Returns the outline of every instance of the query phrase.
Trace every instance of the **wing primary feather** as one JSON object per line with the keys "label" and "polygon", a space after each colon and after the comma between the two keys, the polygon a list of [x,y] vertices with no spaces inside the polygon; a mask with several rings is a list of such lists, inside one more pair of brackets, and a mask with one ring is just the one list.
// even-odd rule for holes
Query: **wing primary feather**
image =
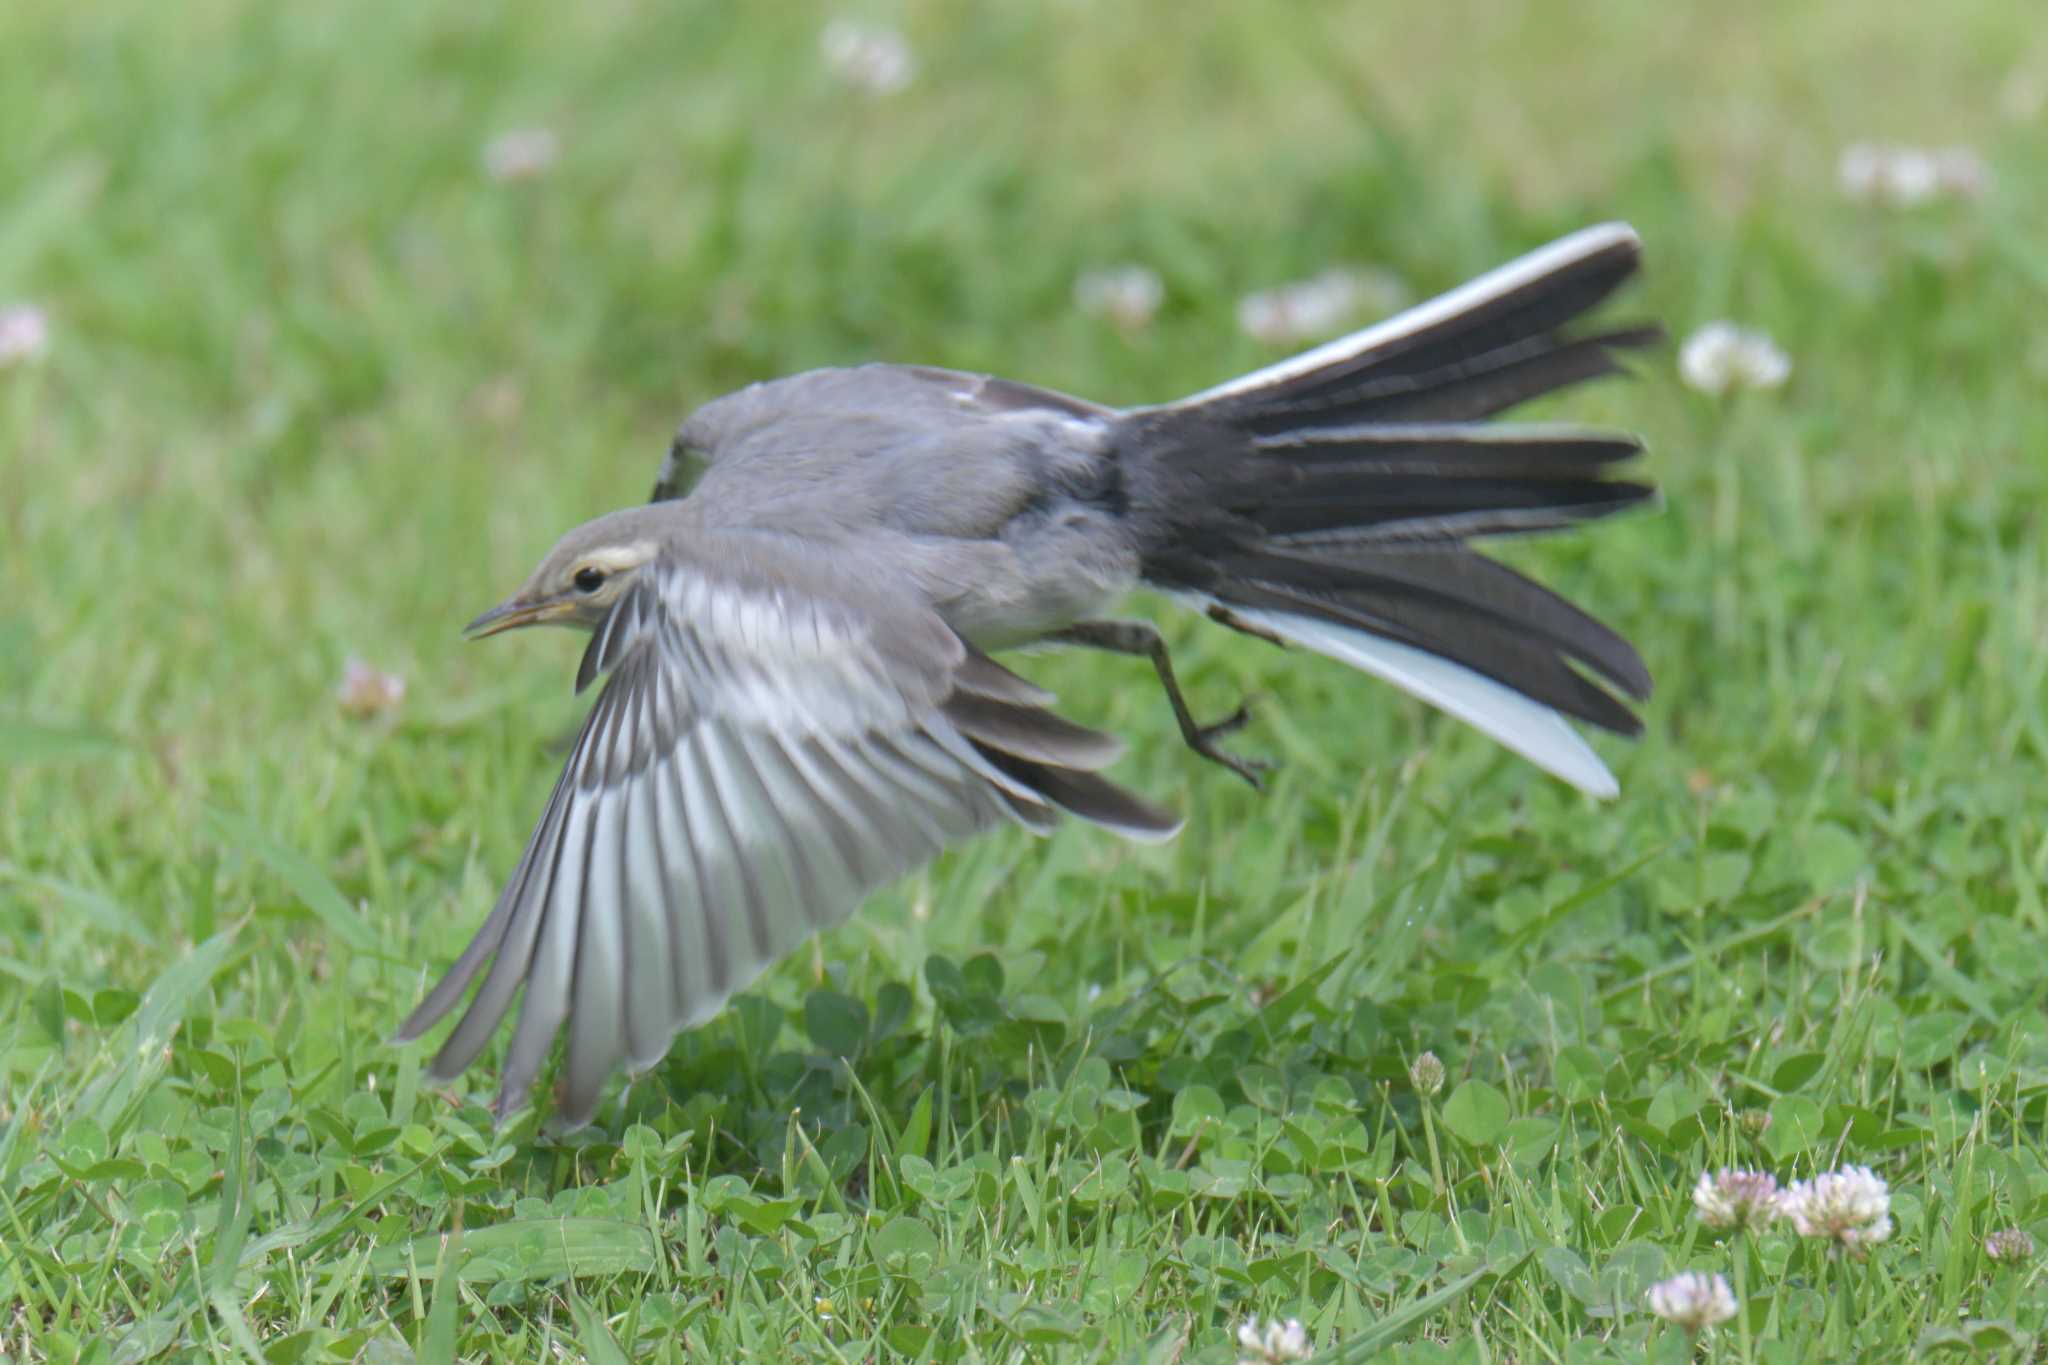
{"label": "wing primary feather", "polygon": [[[787,895],[776,902],[794,909],[801,921],[809,922],[814,913],[811,907],[824,899],[824,890],[810,861],[810,839],[790,821],[792,812],[815,804],[806,792],[777,793],[770,784],[778,741],[759,734],[736,733],[730,736],[731,772],[736,784],[744,785],[758,831],[756,846],[769,856]],[[762,957],[771,960],[792,945],[770,925],[769,944]],[[807,922],[791,926],[798,940],[808,928]]]}
{"label": "wing primary feather", "polygon": [[[892,770],[905,764],[905,759],[887,759],[877,743],[837,741],[819,749],[819,761],[839,774],[863,829],[871,829],[903,859],[903,869],[920,863],[944,846],[944,836],[934,821],[925,815],[919,794],[929,781],[914,775],[896,779]],[[902,804],[905,793],[913,798],[913,804]]]}
{"label": "wing primary feather", "polygon": [[1045,799],[1042,794],[990,762],[949,722],[935,716],[925,726],[922,733],[947,753],[957,759],[972,772],[1016,798],[1043,803]]}
{"label": "wing primary feather", "polygon": [[941,835],[941,847],[968,836],[1001,817],[1001,794],[943,748],[923,730],[891,737],[883,746],[909,766],[941,779],[942,795],[928,810]]}
{"label": "wing primary feather", "polygon": [[[953,796],[944,810],[959,817],[956,826],[943,831],[940,847],[1006,817],[1037,829],[1033,822],[1015,814],[1019,806],[1040,808],[1047,819],[1057,824],[1057,814],[1044,796],[1011,774],[1002,772],[970,747],[977,768],[971,769],[961,763],[926,730],[897,738],[894,748],[909,763],[920,765],[927,773],[945,772],[953,785]],[[1000,781],[985,779],[983,771],[996,772]]]}
{"label": "wing primary feather", "polygon": [[594,811],[586,797],[573,803],[566,817],[557,856],[540,893],[542,911],[513,1036],[502,1068],[500,1088],[494,1107],[500,1119],[525,1103],[570,1006],[579,903],[584,872],[589,857]]}
{"label": "wing primary feather", "polygon": [[[925,765],[926,771],[947,773],[948,800],[934,813],[942,819],[947,843],[967,837],[1003,818],[1005,793],[1000,786],[991,783],[978,768],[960,761],[926,729],[895,737],[894,747],[914,762]],[[1025,799],[1043,800],[1026,786],[1021,789]],[[980,761],[980,754],[967,746],[971,760]]]}
{"label": "wing primary feather", "polygon": [[901,857],[906,851],[900,845],[892,844],[885,831],[869,823],[851,794],[845,769],[820,751],[820,741],[806,740],[783,748],[782,756],[817,799],[820,828],[835,846],[839,859],[855,883],[864,889],[878,885],[889,877],[896,866],[885,854]]}
{"label": "wing primary feather", "polygon": [[577,788],[572,775],[563,774],[529,846],[522,873],[516,877],[516,904],[496,957],[471,1002],[426,1069],[426,1075],[435,1082],[451,1081],[475,1061],[505,1016],[528,971],[546,910],[545,891],[561,855],[561,846]]}
{"label": "wing primary feather", "polygon": [[[671,1040],[677,1005],[673,947],[676,915],[673,907],[676,873],[670,868],[662,835],[661,796],[667,780],[668,754],[658,754],[630,783],[623,811],[626,822],[622,833],[626,984],[624,1006],[628,1060],[634,1071],[645,1070],[658,1062]],[[665,700],[652,692],[644,701],[650,723]],[[666,689],[666,680],[657,676],[656,686]]]}
{"label": "wing primary feather", "polygon": [[687,736],[659,775],[671,819],[664,821],[665,839],[674,841],[676,858],[671,868],[687,873],[687,881],[676,897],[684,912],[677,915],[671,925],[671,951],[676,988],[675,1015],[678,1025],[697,1018],[697,1009],[713,1010],[721,998],[713,980],[709,925],[714,912],[711,881],[698,852],[692,830],[684,773],[693,736]]}
{"label": "wing primary feather", "polygon": [[774,804],[796,848],[795,865],[803,880],[806,899],[802,907],[812,928],[823,928],[842,919],[867,886],[855,859],[848,856],[848,838],[832,803],[794,762],[787,740],[756,738],[750,746],[754,753],[754,771],[768,789],[784,794]]}
{"label": "wing primary feather", "polygon": [[682,807],[697,867],[702,898],[699,920],[704,932],[709,1001],[722,1002],[734,990],[737,967],[730,932],[733,916],[745,914],[744,889],[738,882],[730,853],[731,841],[715,795],[706,784],[707,766],[703,751],[703,726],[691,733],[686,755],[679,757],[677,769],[684,786]]}
{"label": "wing primary feather", "polygon": [[762,829],[763,813],[755,809],[743,775],[734,770],[738,759],[731,746],[731,737],[715,724],[701,732],[708,757],[706,778],[718,796],[718,809],[726,821],[729,855],[744,886],[743,918],[752,952],[751,960],[742,957],[742,976],[748,978],[772,957],[771,925],[779,898],[786,902],[791,896],[776,897],[787,876],[780,857],[765,856],[774,852]]}
{"label": "wing primary feather", "polygon": [[878,736],[863,737],[858,750],[865,764],[879,779],[894,786],[906,799],[891,808],[924,836],[930,851],[944,848],[950,836],[936,818],[936,813],[953,802],[953,796],[929,771],[905,755],[897,746]]}
{"label": "wing primary feather", "polygon": [[464,991],[484,965],[501,946],[511,925],[518,903],[517,892],[531,858],[531,839],[529,847],[483,925],[448,970],[399,1028],[393,1039],[394,1044],[408,1044],[422,1036],[460,999]]}
{"label": "wing primary feather", "polygon": [[[564,1028],[574,1020],[578,963],[583,959],[591,897],[590,874],[597,851],[597,839],[606,824],[605,793],[580,804],[580,831],[573,823],[565,846],[574,859],[549,888],[548,910],[502,1074],[497,1108],[501,1117],[529,1102],[530,1092]],[[565,1057],[563,1084],[569,1080]]]}
{"label": "wing primary feather", "polygon": [[[455,1004],[488,959],[504,947],[513,928],[551,823],[557,822],[566,803],[573,798],[574,783],[559,778],[514,870],[487,920],[448,971],[403,1023],[393,1041],[401,1045],[418,1039]],[[437,1079],[450,1080],[469,1064],[466,1060],[461,1068]]]}
{"label": "wing primary feather", "polygon": [[567,1027],[568,1035],[559,1109],[562,1119],[575,1125],[587,1121],[597,1104],[605,1081],[624,1053],[625,1015],[630,987],[629,904],[623,875],[625,863],[624,841],[630,816],[625,808],[629,787],[609,786],[602,791],[591,828],[590,849],[582,881]]}
{"label": "wing primary feather", "polygon": [[1057,831],[1060,821],[1057,810],[1045,806],[1023,802],[1005,792],[998,792],[999,797],[1012,821],[1038,837],[1048,837]]}
{"label": "wing primary feather", "polygon": [[886,757],[900,768],[910,781],[919,785],[927,803],[934,806],[952,805],[967,773],[964,765],[920,732],[900,735],[872,734],[866,737],[865,748],[876,757]]}

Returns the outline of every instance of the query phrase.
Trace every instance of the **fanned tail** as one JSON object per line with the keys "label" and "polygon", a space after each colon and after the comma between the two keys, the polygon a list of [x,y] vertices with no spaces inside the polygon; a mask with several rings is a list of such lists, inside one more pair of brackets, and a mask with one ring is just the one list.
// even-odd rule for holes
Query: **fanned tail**
{"label": "fanned tail", "polygon": [[1580,789],[1605,797],[1617,789],[1610,773],[1565,717],[1633,736],[1641,726],[1625,699],[1646,699],[1652,683],[1639,655],[1623,638],[1557,595],[1468,548],[1470,538],[1560,529],[1633,507],[1655,496],[1649,485],[1606,477],[1611,466],[1640,453],[1640,441],[1624,433],[1550,423],[1483,425],[1477,420],[1552,391],[1620,370],[1619,353],[1657,340],[1654,326],[1574,334],[1567,327],[1610,295],[1638,269],[1640,244],[1626,225],[1612,224],[1581,231],[1390,320],[1175,404],[1131,412],[1119,434],[1143,541],[1145,579],[1216,607],[1220,619],[1312,649],[1383,678],[1471,724]]}

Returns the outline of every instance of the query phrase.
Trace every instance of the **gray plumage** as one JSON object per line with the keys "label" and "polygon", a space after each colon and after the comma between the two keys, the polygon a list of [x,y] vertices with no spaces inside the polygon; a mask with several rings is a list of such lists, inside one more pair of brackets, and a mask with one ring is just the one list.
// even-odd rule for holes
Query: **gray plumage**
{"label": "gray plumage", "polygon": [[1171,838],[1179,820],[1099,776],[1123,746],[1051,712],[1052,696],[989,658],[989,651],[1050,639],[1150,655],[1191,746],[1256,780],[1254,770],[1214,746],[1244,715],[1204,728],[1189,718],[1156,632],[1099,618],[1141,584],[1177,594],[1233,628],[1311,648],[1397,683],[1595,795],[1612,794],[1614,780],[1565,717],[1630,734],[1650,677],[1629,644],[1566,601],[1466,547],[1469,537],[1558,528],[1642,502],[1651,490],[1604,475],[1639,444],[1620,434],[1554,426],[1471,426],[1495,410],[1615,368],[1614,351],[1651,340],[1648,328],[1578,336],[1562,330],[1634,272],[1639,244],[1624,225],[1588,229],[1388,322],[1177,404],[1122,412],[1009,381],[912,366],[825,370],[756,385],[709,403],[683,423],[648,506],[612,513],[566,535],[516,595],[471,625],[475,634],[551,621],[591,631],[576,685],[605,681],[522,859],[478,935],[399,1031],[410,1041],[477,989],[428,1071],[448,1080],[475,1061],[524,987],[498,1097],[500,1113],[521,1104],[560,1033],[568,1036],[558,1108],[568,1124],[587,1122],[612,1071],[656,1064],[677,1031],[705,1020],[770,964],[945,847],[1007,822],[1045,833],[1064,811],[1138,840]]}

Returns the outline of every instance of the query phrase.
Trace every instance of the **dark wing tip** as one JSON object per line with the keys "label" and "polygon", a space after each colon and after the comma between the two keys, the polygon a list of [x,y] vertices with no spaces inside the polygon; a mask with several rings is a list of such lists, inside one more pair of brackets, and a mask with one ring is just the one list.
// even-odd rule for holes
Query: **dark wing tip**
{"label": "dark wing tip", "polygon": [[1125,745],[1118,737],[1073,723],[1048,710],[996,701],[962,690],[950,695],[942,705],[943,716],[970,740],[1018,758],[1063,768],[1091,771],[1110,765],[1123,755]]}
{"label": "dark wing tip", "polygon": [[1184,824],[1182,816],[1122,788],[1095,773],[1039,767],[1026,779],[1062,809],[1137,842],[1157,843],[1169,841],[1179,833]]}
{"label": "dark wing tip", "polygon": [[438,1018],[438,1014],[428,1018],[422,1018],[423,1008],[417,1006],[415,1011],[404,1020],[396,1031],[387,1038],[385,1044],[388,1048],[408,1046],[419,1041]]}
{"label": "dark wing tip", "polygon": [[710,463],[708,455],[694,444],[687,421],[675,436],[659,470],[649,498],[650,504],[681,498],[692,489]]}
{"label": "dark wing tip", "polygon": [[512,1086],[501,1087],[490,1107],[495,1122],[500,1128],[519,1112],[529,1107],[531,1103],[531,1086],[517,1087],[517,1092]]}
{"label": "dark wing tip", "polygon": [[957,689],[1002,702],[1034,707],[1048,706],[1056,702],[1056,696],[1005,667],[980,651],[968,646],[963,660],[953,674],[953,683]]}

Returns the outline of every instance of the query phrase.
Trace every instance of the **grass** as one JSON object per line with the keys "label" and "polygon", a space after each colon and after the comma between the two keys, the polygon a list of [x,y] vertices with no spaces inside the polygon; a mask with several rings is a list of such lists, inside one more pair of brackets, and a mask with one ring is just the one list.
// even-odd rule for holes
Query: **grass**
{"label": "grass", "polygon": [[[2039,1358],[2048,1325],[2042,1262],[1994,1266],[1981,1239],[2014,1224],[2047,1243],[2048,503],[2048,185],[2024,83],[2048,80],[2048,55],[2023,5],[1587,5],[910,7],[919,80],[881,102],[838,89],[816,64],[817,10],[694,4],[277,6],[26,3],[0,12],[0,293],[49,310],[50,356],[0,374],[0,1296],[0,1347],[16,1359],[673,1359],[1229,1361],[1244,1316],[1301,1317],[1326,1360],[1589,1361],[1688,1356],[1642,1306],[1645,1285],[1679,1268],[1728,1272],[1745,1310],[1698,1347],[1715,1359]],[[1425,294],[1578,224],[1618,216],[1643,230],[1652,272],[1624,309],[1686,329],[1720,315],[1770,330],[1795,358],[1790,387],[1720,403],[1683,390],[1667,355],[1558,409],[1647,432],[1662,513],[1507,551],[1638,639],[1660,681],[1643,743],[1607,745],[1625,794],[1595,807],[1449,723],[1346,671],[1183,622],[1174,637],[1203,710],[1258,699],[1249,747],[1286,760],[1263,798],[1183,753],[1142,666],[1053,656],[1027,664],[1085,719],[1139,737],[1120,775],[1189,815],[1177,845],[1140,851],[1087,831],[992,838],[946,859],[779,969],[565,1142],[487,1118],[488,1072],[436,1093],[384,1039],[487,909],[551,782],[574,656],[559,637],[462,646],[456,627],[505,591],[562,528],[642,495],[673,425],[697,400],[762,375],[878,356],[988,369],[1117,401],[1169,398],[1270,357],[1234,327],[1237,296],[1344,260],[1389,265]],[[1687,1191],[1702,1167],[1758,1164],[1788,1179],[1853,1161],[1890,1181],[1897,1233],[1865,1263],[1833,1261],[1783,1228],[1733,1241],[1692,1219]],[[1838,148],[1863,138],[1977,145],[1996,172],[1986,197],[1894,212],[1848,203],[1831,183]],[[1129,258],[1162,272],[1168,303],[1152,329],[1128,338],[1070,305],[1078,270]],[[477,170],[485,139],[533,123],[561,131],[563,159],[539,181],[495,186]],[[395,717],[358,723],[332,697],[351,653],[408,679]],[[1449,1072],[1434,1098],[1407,1079],[1425,1049]]]}

